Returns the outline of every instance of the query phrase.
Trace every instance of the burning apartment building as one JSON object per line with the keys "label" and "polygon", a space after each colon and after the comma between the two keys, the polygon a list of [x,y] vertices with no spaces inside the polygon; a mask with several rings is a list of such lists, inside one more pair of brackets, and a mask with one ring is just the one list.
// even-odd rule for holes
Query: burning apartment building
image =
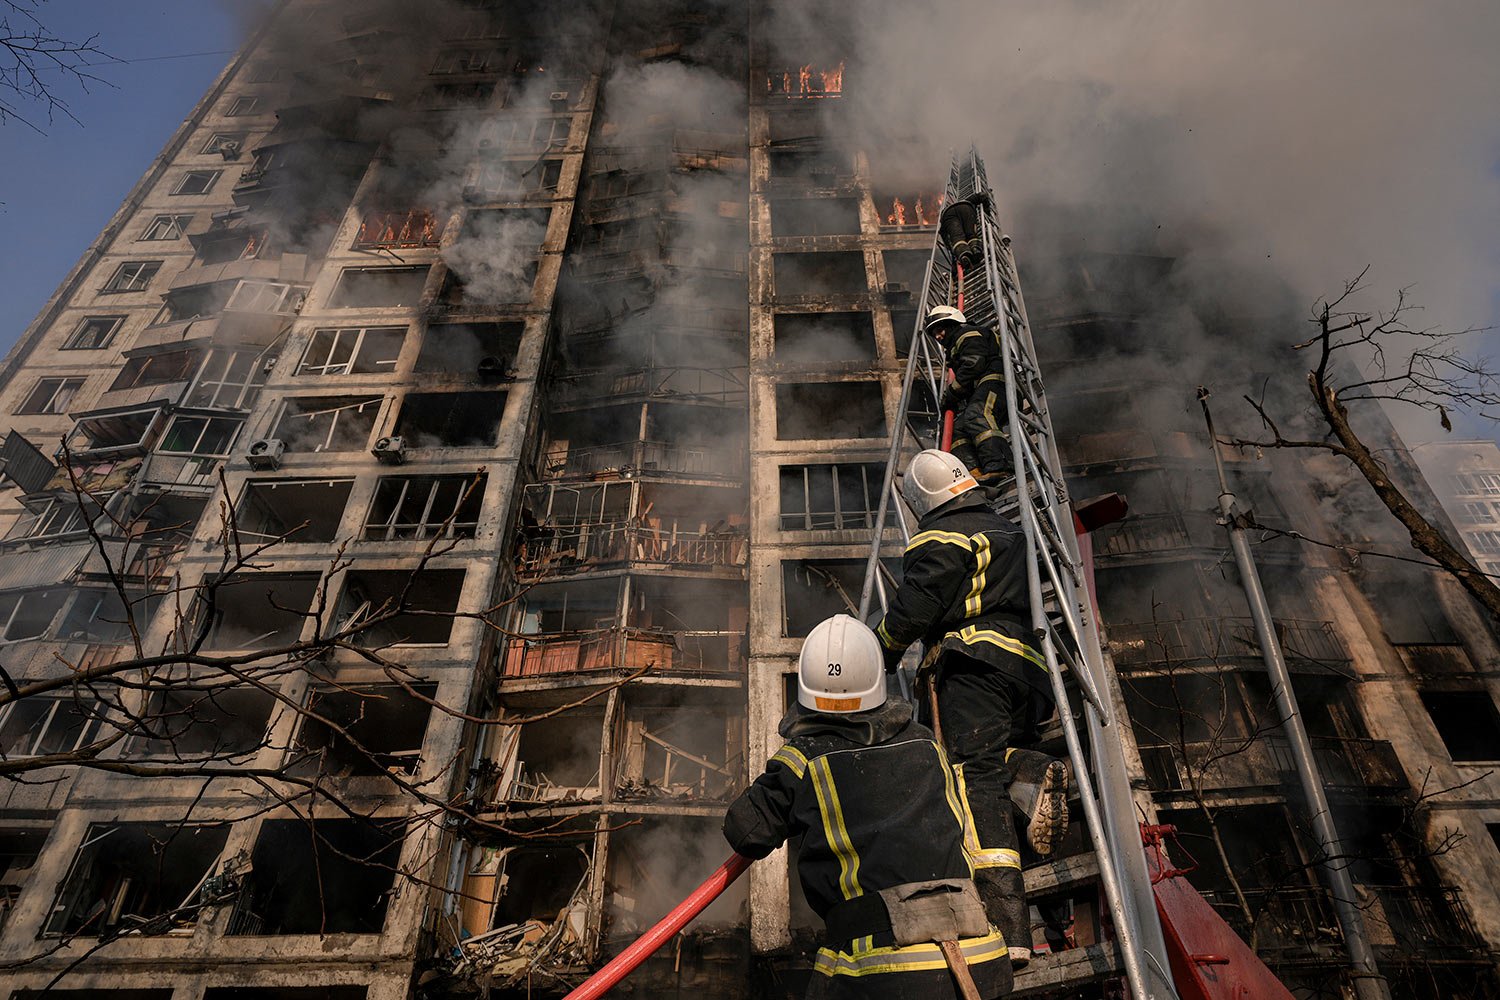
{"label": "burning apartment building", "polygon": [[[482,0],[417,5],[287,0],[244,45],[2,366],[5,673],[25,695],[0,707],[1,962],[17,995],[174,999],[560,996],[662,914],[728,854],[718,830],[724,808],[776,749],[802,635],[857,602],[942,187],[910,145],[872,131],[857,106],[862,63],[833,18],[817,32],[757,1],[600,0],[528,11]],[[1099,602],[1141,817],[1172,826],[1198,866],[1192,881],[1299,997],[1344,996],[1351,975],[1220,525],[1208,438],[1192,394],[1204,374],[1163,363],[1168,348],[1212,357],[1268,317],[1204,295],[1168,257],[1075,251],[1020,231],[1018,258],[1072,494],[1125,494],[1131,513],[1094,539]],[[1235,488],[1254,510],[1263,573],[1383,972],[1397,997],[1492,996],[1500,933],[1500,791],[1494,629],[1448,578],[1371,552],[1406,546],[1343,471],[1314,459],[1228,453]],[[767,859],[624,985],[641,995],[800,996],[818,927],[794,875],[793,849]],[[1029,995],[1103,996],[1116,976],[1085,837],[1027,873],[1032,897],[1073,901],[1072,948],[1039,958],[1016,983]],[[1374,430],[1415,477],[1393,431]],[[900,540],[887,530],[888,569],[899,569]]]}

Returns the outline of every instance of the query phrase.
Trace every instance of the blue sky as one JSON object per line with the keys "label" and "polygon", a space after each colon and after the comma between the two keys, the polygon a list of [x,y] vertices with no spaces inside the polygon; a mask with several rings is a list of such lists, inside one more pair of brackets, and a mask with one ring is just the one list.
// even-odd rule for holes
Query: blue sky
{"label": "blue sky", "polygon": [[0,285],[0,353],[7,352],[69,270],[102,229],[129,190],[231,56],[241,34],[234,7],[222,0],[53,0],[40,6],[44,21],[55,34],[74,39],[98,33],[98,45],[119,59],[136,61],[99,67],[99,74],[114,86],[92,85],[86,94],[64,80],[60,89],[82,125],[58,118],[40,135],[14,120],[0,126]]}

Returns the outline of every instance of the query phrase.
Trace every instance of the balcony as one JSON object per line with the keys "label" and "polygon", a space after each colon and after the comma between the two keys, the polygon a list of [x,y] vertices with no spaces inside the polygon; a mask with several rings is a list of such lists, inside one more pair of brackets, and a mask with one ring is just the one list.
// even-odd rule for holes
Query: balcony
{"label": "balcony", "polygon": [[[1161,791],[1182,791],[1191,788],[1194,777],[1203,792],[1276,787],[1296,781],[1295,763],[1288,741],[1280,735],[1267,735],[1240,749],[1240,737],[1228,734],[1223,740],[1140,746],[1143,768],[1152,788]],[[1368,791],[1399,791],[1408,787],[1400,763],[1391,743],[1382,740],[1312,737],[1313,755],[1324,783],[1327,787]]]}
{"label": "balcony", "polygon": [[[1486,949],[1467,916],[1458,889],[1446,886],[1360,886],[1356,887],[1370,941],[1382,959],[1436,961],[1472,961]],[[1250,927],[1232,892],[1206,892],[1202,894],[1269,964],[1328,961],[1342,964],[1347,961],[1344,940],[1329,892],[1320,886],[1293,886],[1274,889],[1248,889],[1244,894],[1254,918]]]}
{"label": "balcony", "polygon": [[[1198,661],[1216,662],[1251,658],[1259,660],[1261,654],[1252,619],[1247,617],[1176,619],[1148,622],[1107,624],[1108,650],[1121,670],[1149,670],[1171,664],[1184,667]],[[1329,621],[1276,618],[1273,623],[1289,668],[1297,672],[1346,674],[1351,658]]]}
{"label": "balcony", "polygon": [[633,398],[649,397],[724,405],[744,405],[748,397],[747,368],[708,368],[684,366],[651,366],[631,371],[604,371],[578,374],[559,379],[560,406],[569,408],[610,404]]}
{"label": "balcony", "polygon": [[540,525],[524,537],[517,569],[523,577],[554,576],[566,573],[605,569],[630,564],[658,564],[673,569],[743,569],[748,551],[748,539],[743,529],[707,530],[680,530],[678,525],[644,525],[629,521],[562,526]]}
{"label": "balcony", "polygon": [[666,475],[697,479],[739,479],[745,476],[746,455],[741,446],[710,447],[677,445],[659,441],[645,441],[570,448],[560,452],[549,452],[545,457],[544,480],[586,478],[629,477],[633,475]]}
{"label": "balcony", "polygon": [[638,670],[649,665],[654,673],[670,672],[681,673],[728,674],[741,672],[741,632],[713,631],[671,631],[626,627],[614,627],[513,638],[509,641],[502,674],[506,678],[549,676],[608,670]]}

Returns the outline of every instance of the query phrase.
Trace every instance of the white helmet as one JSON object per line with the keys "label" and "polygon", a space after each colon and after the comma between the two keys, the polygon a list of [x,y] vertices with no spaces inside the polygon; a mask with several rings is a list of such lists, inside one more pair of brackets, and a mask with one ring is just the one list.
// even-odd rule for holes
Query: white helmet
{"label": "white helmet", "polygon": [[950,453],[935,449],[928,449],[918,453],[908,466],[903,479],[902,495],[919,519],[937,508],[976,487],[977,483],[963,462]]}
{"label": "white helmet", "polygon": [[928,312],[924,330],[930,334],[941,325],[947,323],[966,324],[967,320],[963,312],[953,306],[941,305],[933,308]]}
{"label": "white helmet", "polygon": [[803,643],[798,666],[798,702],[805,708],[824,713],[842,714],[866,711],[880,707],[886,701],[886,685],[883,658],[878,639],[870,628],[849,615],[839,614],[821,622],[809,634]]}

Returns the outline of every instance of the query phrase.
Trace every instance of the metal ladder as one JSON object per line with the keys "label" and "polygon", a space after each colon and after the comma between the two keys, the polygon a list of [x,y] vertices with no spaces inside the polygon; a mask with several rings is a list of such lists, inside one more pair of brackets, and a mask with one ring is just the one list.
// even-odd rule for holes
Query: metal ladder
{"label": "metal ladder", "polygon": [[[909,543],[912,528],[895,482],[898,461],[922,448],[937,447],[942,418],[936,407],[947,375],[942,348],[922,331],[927,314],[935,305],[960,305],[970,323],[996,330],[1000,337],[1006,389],[1006,417],[1016,478],[1001,510],[1019,523],[1025,539],[1032,624],[1047,664],[1076,787],[1113,926],[1116,952],[1133,1000],[1175,996],[1116,722],[1111,709],[1109,668],[1103,658],[1092,605],[1013,256],[996,220],[993,195],[977,152],[972,148],[954,159],[943,206],[968,200],[976,206],[983,259],[962,272],[937,231],[923,283],[858,609],[861,620],[867,619],[872,595],[886,608],[887,588],[879,558],[890,505],[895,501],[900,536]],[[1069,681],[1079,690],[1088,739],[1086,751],[1067,695]],[[913,409],[918,393],[930,399],[933,409]],[[1061,987],[1076,979],[1063,973],[1054,984]],[[907,691],[906,670],[900,672],[903,694]],[[1029,976],[1016,979],[1019,992]]]}

